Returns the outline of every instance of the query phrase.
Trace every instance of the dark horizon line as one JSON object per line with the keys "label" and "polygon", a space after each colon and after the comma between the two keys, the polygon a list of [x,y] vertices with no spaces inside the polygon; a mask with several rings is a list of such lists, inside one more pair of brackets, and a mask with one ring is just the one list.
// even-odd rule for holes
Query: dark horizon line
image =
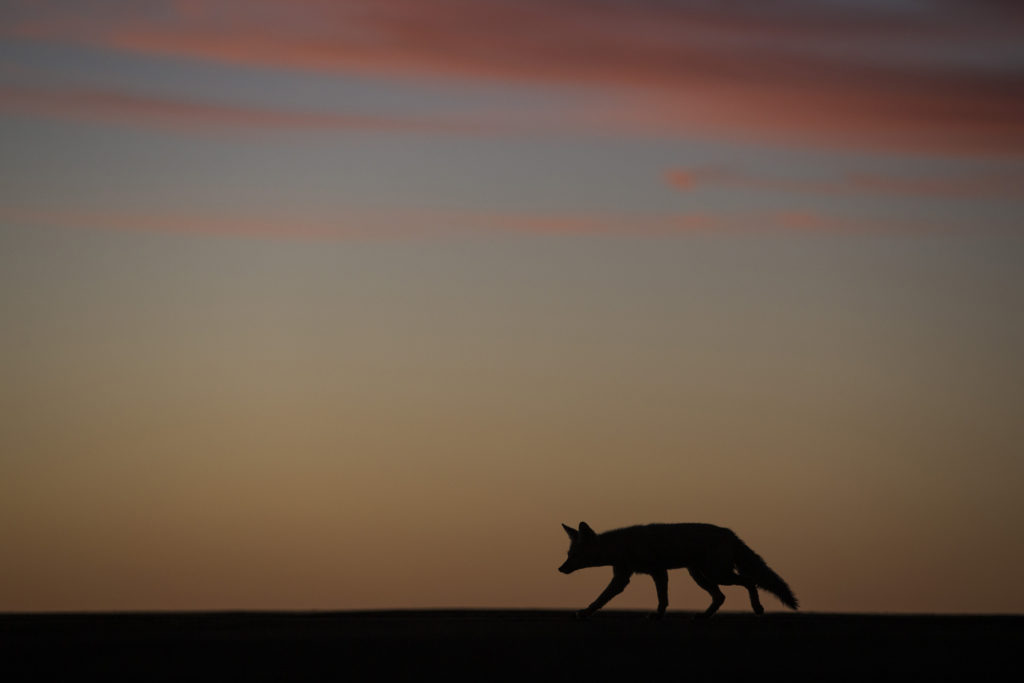
{"label": "dark horizon line", "polygon": [[[339,609],[328,608],[290,609],[228,608],[202,609],[135,609],[113,610],[0,610],[0,619],[15,617],[73,617],[78,618],[127,616],[309,616],[337,616],[341,617],[376,616],[412,616],[445,615],[449,616],[520,615],[547,615],[570,616],[578,610],[571,608],[522,607],[434,607],[422,608],[392,607],[387,608]],[[987,617],[1024,618],[1024,612],[966,612],[874,611],[854,612],[802,610],[796,613],[780,610],[769,610],[762,616],[752,614],[745,610],[732,610],[722,609],[718,615],[753,619],[783,617],[788,618],[815,617],[835,618],[839,617],[946,618],[970,618]],[[601,612],[610,616],[624,616],[645,615],[651,611],[641,608],[608,608]],[[687,616],[701,613],[699,609],[669,609],[666,616]],[[590,619],[601,618],[596,614]]]}

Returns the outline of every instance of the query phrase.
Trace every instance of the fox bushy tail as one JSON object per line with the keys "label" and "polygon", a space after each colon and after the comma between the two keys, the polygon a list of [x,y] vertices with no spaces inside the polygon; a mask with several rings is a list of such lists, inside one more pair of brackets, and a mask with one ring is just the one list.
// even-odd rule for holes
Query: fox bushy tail
{"label": "fox bushy tail", "polygon": [[785,605],[794,610],[798,609],[798,601],[785,581],[767,565],[765,561],[741,540],[737,537],[737,551],[735,557],[736,564],[740,574],[753,579],[758,586],[775,595]]}

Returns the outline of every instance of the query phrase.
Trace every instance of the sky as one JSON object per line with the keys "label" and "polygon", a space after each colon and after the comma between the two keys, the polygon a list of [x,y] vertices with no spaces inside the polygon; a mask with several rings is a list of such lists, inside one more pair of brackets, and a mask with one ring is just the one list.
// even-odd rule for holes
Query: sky
{"label": "sky", "polygon": [[[1024,6],[1011,0],[350,0],[0,0],[0,548],[0,611],[435,608],[580,608],[611,578],[608,568],[558,574],[569,543],[560,525],[586,521],[598,531],[647,522],[708,522],[730,527],[785,578],[808,611],[1021,613],[1024,590],[1012,571],[1024,562],[1024,269]],[[670,574],[670,609],[703,610],[708,597],[681,571]],[[609,607],[654,609],[654,584],[639,576]],[[724,609],[746,610],[744,590],[729,588]]]}

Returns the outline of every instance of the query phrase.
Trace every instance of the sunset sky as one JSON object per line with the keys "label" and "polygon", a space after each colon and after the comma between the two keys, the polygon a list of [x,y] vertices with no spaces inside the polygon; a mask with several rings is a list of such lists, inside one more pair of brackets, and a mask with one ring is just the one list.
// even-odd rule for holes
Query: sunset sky
{"label": "sunset sky", "polygon": [[[809,611],[1024,612],[1024,330],[1024,3],[1007,0],[0,0],[0,611],[489,607],[578,608],[590,603],[611,576],[608,568],[559,575],[569,541],[559,525],[585,520],[598,531],[637,523],[703,521],[731,527],[783,576]],[[704,609],[709,599],[682,570],[670,575],[671,609]],[[640,577],[609,607],[654,609],[651,579]],[[726,609],[748,609],[743,589],[727,589]]]}

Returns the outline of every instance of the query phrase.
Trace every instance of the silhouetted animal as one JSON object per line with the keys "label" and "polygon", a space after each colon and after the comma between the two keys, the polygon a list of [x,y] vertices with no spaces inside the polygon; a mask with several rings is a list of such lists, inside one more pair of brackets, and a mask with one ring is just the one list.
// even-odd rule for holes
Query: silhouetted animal
{"label": "silhouetted animal", "polygon": [[662,617],[668,605],[668,581],[667,570],[686,567],[698,585],[711,594],[712,602],[705,612],[697,616],[709,617],[717,611],[726,598],[718,585],[742,585],[748,590],[752,608],[757,615],[765,611],[759,600],[757,588],[761,587],[777,596],[782,603],[794,610],[798,608],[797,600],[785,581],[777,574],[731,530],[713,525],[696,523],[642,525],[613,530],[598,534],[582,521],[578,530],[562,524],[571,541],[567,559],[558,569],[565,575],[582,568],[609,565],[613,567],[613,578],[607,587],[592,604],[576,613],[580,617],[586,617],[599,609],[626,587],[633,573],[651,574],[657,591],[658,605],[654,618]]}

